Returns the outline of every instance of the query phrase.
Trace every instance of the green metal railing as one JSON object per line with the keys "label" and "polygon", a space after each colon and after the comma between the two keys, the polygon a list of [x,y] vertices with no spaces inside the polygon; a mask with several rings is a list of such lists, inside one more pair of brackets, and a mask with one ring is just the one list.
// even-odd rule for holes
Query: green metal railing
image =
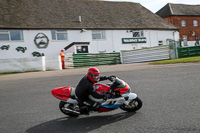
{"label": "green metal railing", "polygon": [[120,53],[121,52],[116,52],[112,53],[101,53],[97,54],[89,53],[83,53],[73,54],[73,63],[74,67],[80,67],[91,66],[108,65],[121,64]]}
{"label": "green metal railing", "polygon": [[178,48],[178,54],[179,58],[182,58],[196,56],[200,56],[200,46],[192,46],[190,47],[182,47]]}

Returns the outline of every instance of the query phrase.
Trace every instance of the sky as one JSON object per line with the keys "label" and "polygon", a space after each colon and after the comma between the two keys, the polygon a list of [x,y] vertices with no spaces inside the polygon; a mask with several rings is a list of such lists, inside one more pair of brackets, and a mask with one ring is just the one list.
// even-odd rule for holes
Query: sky
{"label": "sky", "polygon": [[140,4],[154,13],[155,13],[160,9],[166,5],[167,3],[182,4],[196,5],[200,5],[200,0],[103,0],[106,1],[114,1],[129,2],[133,2],[140,3]]}

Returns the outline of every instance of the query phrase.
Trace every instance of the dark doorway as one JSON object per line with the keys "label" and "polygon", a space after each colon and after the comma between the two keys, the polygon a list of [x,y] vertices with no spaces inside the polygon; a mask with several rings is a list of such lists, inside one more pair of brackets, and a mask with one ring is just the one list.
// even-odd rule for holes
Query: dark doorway
{"label": "dark doorway", "polygon": [[76,49],[77,53],[88,53],[88,46],[76,46]]}

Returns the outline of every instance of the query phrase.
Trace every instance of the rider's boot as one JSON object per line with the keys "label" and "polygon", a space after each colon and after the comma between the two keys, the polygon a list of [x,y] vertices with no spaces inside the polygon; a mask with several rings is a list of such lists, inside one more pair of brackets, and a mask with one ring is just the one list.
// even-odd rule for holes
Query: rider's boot
{"label": "rider's boot", "polygon": [[80,113],[83,114],[89,115],[89,111],[87,106],[86,105],[83,105],[79,106]]}

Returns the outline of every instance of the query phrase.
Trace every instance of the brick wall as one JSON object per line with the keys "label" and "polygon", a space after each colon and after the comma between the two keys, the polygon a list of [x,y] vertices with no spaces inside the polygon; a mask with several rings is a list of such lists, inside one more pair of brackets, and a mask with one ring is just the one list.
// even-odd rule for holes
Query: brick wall
{"label": "brick wall", "polygon": [[[170,16],[172,17],[168,17],[164,18],[164,20],[169,22],[171,23],[180,29],[179,31],[180,33],[180,37],[182,41],[183,39],[183,35],[186,35],[187,36],[187,40],[190,41],[195,41],[195,38],[194,33],[192,36],[192,32],[195,32],[195,35],[199,35],[200,37],[200,16]],[[193,24],[193,20],[197,20],[198,21],[198,25],[196,28]],[[184,20],[186,21],[186,26],[184,27],[181,26],[181,21]]]}

